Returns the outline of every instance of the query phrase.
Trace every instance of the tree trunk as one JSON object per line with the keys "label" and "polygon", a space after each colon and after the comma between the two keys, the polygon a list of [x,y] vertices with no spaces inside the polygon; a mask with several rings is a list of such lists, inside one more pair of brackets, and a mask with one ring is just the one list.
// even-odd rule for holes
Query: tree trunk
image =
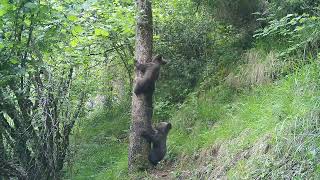
{"label": "tree trunk", "polygon": [[[142,130],[149,128],[151,128],[151,121],[153,112],[152,101],[152,96],[153,92],[137,96],[133,92],[132,99],[132,120],[130,130],[130,137],[128,164],[130,173],[146,169],[149,165],[148,158],[148,154],[150,150],[150,144],[144,139],[140,135]],[[150,62],[152,58],[152,14],[151,4],[150,0],[136,0],[137,8],[137,14],[136,37],[136,52],[135,57],[137,62],[142,63]],[[136,82],[137,78],[141,77],[141,73],[136,70],[135,75],[135,79],[133,85],[134,87]]]}

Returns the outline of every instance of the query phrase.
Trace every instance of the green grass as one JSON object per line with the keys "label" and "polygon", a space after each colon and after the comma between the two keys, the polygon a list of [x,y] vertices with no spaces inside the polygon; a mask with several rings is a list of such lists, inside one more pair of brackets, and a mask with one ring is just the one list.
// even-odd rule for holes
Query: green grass
{"label": "green grass", "polygon": [[128,142],[127,135],[129,127],[129,108],[125,105],[119,105],[109,110],[103,109],[99,109],[88,117],[80,121],[75,130],[71,140],[72,144],[71,148],[74,155],[71,159],[71,164],[66,167],[67,173],[65,176],[66,179],[104,179],[108,177],[112,179],[117,179],[122,176],[126,176],[127,172],[127,146]]}
{"label": "green grass", "polygon": [[[318,61],[304,66],[299,70],[273,83],[240,90],[235,90],[223,84],[201,93],[192,93],[187,100],[176,112],[170,120],[173,126],[168,139],[168,153],[165,160],[177,163],[174,171],[177,175],[182,171],[197,169],[194,164],[183,165],[178,161],[184,156],[192,157],[200,151],[222,142],[231,142],[225,146],[231,156],[251,146],[268,133],[274,138],[283,136],[287,133],[277,134],[280,127],[289,126],[301,118],[305,117],[320,106],[320,66]],[[125,179],[127,175],[127,148],[128,140],[119,138],[126,133],[129,127],[129,106],[120,106],[111,111],[99,111],[81,122],[73,137],[73,148],[75,154],[71,168],[66,168],[68,172],[65,178],[76,179]],[[253,166],[249,160],[241,160],[229,170],[228,176],[232,178],[239,174],[243,177],[248,176],[250,170],[254,171],[260,166]],[[316,164],[313,173],[319,173],[320,165]],[[316,139],[319,145],[320,140]]]}
{"label": "green grass", "polygon": [[[172,155],[168,158],[179,159],[181,154],[188,154],[191,156],[201,149],[208,148],[217,142],[229,141],[241,135],[242,132],[246,131],[246,136],[234,146],[229,148],[237,149],[238,152],[250,146],[262,137],[268,133],[274,134],[275,127],[284,122],[291,122],[297,118],[304,116],[315,108],[315,104],[319,104],[320,89],[317,89],[320,77],[320,69],[318,63],[314,63],[274,83],[256,87],[251,90],[244,90],[239,93],[233,92],[227,86],[216,87],[211,90],[204,93],[199,98],[191,97],[184,106],[172,119],[174,129],[170,135],[169,140],[169,151]],[[187,168],[197,168],[195,167],[181,167],[182,169]]]}

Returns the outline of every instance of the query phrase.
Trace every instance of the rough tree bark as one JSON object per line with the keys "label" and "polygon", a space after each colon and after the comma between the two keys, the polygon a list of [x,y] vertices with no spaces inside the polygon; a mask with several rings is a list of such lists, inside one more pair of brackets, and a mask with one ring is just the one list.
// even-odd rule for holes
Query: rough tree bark
{"label": "rough tree bark", "polygon": [[[152,101],[152,96],[153,92],[148,93],[137,96],[133,93],[132,98],[132,120],[130,130],[130,136],[128,164],[129,170],[130,173],[145,169],[149,166],[148,158],[147,158],[150,148],[150,144],[146,142],[147,141],[140,136],[142,130],[147,128],[151,128],[151,121],[153,112]],[[136,0],[137,10],[136,39],[136,44],[135,57],[137,62],[142,63],[150,62],[152,58],[152,17],[151,0]],[[136,81],[137,78],[141,77],[141,73],[136,70],[135,75],[135,79],[133,85],[134,88]]]}

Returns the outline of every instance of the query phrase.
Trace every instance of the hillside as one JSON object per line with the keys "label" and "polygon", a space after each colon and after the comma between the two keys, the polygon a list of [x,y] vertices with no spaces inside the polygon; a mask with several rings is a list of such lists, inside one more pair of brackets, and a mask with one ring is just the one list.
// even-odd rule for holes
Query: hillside
{"label": "hillside", "polygon": [[[307,64],[288,75],[272,82],[238,91],[228,85],[224,84],[202,91],[190,94],[185,103],[174,113],[169,121],[173,124],[173,129],[169,136],[168,144],[168,153],[164,161],[154,171],[140,175],[147,178],[172,179],[196,179],[200,178],[213,179],[226,177],[231,178],[266,178],[279,179],[293,177],[305,179],[320,177],[320,168],[319,149],[320,145],[319,106],[319,94],[320,65],[318,59],[313,59]],[[70,170],[72,179],[84,179],[88,178],[99,179],[124,179],[127,175],[127,145],[128,141],[126,137],[129,121],[129,109],[116,107],[114,111],[100,110],[86,120],[85,124],[81,124],[74,137],[76,152],[73,165]]]}

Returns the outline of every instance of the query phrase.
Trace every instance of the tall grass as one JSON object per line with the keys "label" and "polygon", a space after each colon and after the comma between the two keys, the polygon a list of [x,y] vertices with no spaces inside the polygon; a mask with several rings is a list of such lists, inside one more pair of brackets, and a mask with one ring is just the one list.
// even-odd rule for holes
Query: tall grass
{"label": "tall grass", "polygon": [[[305,117],[319,105],[319,101],[318,97],[320,93],[319,84],[320,74],[318,62],[315,62],[271,84],[264,84],[257,86],[250,91],[243,91],[236,93],[226,86],[222,86],[216,87],[204,93],[199,97],[191,96],[188,101],[172,119],[173,125],[175,127],[169,137],[169,153],[168,160],[178,160],[177,166],[179,170],[177,172],[186,172],[186,169],[197,169],[204,162],[198,163],[185,163],[195,161],[204,150],[223,146],[224,151],[217,152],[226,155],[215,161],[207,162],[206,167],[211,167],[212,173],[206,176],[208,178],[217,173],[214,169],[223,166],[230,167],[229,177],[235,177],[243,172],[246,172],[246,176],[250,175],[249,171],[244,171],[240,169],[234,171],[234,166],[238,166],[238,162],[233,162],[237,155],[246,149],[250,148],[262,139],[268,134],[272,137],[288,137],[284,134],[281,136],[275,133],[280,132],[277,128],[280,124],[285,124],[283,130],[288,130],[296,120]],[[193,170],[194,176],[198,177],[202,170],[198,169],[197,171]],[[309,126],[300,126],[301,129],[308,129]],[[179,177],[184,177],[179,173],[177,173]],[[203,159],[210,159],[210,156]],[[261,167],[262,170],[269,171]],[[258,171],[256,168],[252,170]]]}
{"label": "tall grass", "polygon": [[128,133],[130,118],[130,106],[129,102],[124,102],[109,109],[98,109],[89,116],[82,120],[78,123],[71,140],[71,155],[69,158],[66,168],[67,172],[65,176],[66,179],[104,179],[107,177],[111,179],[116,179],[127,176],[127,155]]}

